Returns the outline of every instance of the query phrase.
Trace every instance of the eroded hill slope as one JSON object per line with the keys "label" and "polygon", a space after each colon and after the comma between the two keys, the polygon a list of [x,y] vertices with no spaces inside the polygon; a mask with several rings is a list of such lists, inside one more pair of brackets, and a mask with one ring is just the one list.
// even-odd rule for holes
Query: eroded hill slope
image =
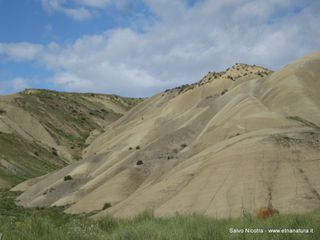
{"label": "eroded hill slope", "polygon": [[67,206],[66,213],[96,212],[96,217],[108,214],[121,217],[133,216],[147,209],[151,209],[159,216],[168,216],[177,213],[199,213],[216,217],[237,217],[247,213],[253,213],[262,207],[274,207],[282,213],[293,213],[310,212],[320,207],[320,93],[320,53],[316,53],[297,61],[274,73],[261,67],[238,64],[222,73],[210,73],[201,81],[196,84],[181,87],[158,94],[137,106],[128,113],[108,127],[104,133],[94,140],[86,150],[84,159],[45,177],[27,189],[18,199],[21,205],[28,207],[41,206]]}
{"label": "eroded hill slope", "polygon": [[82,157],[82,151],[96,135],[104,131],[104,128],[120,117],[140,100],[120,97],[111,95],[91,94],[65,93],[45,90],[29,89],[17,94],[0,96],[0,186],[16,183],[28,178],[38,176],[63,166]]}

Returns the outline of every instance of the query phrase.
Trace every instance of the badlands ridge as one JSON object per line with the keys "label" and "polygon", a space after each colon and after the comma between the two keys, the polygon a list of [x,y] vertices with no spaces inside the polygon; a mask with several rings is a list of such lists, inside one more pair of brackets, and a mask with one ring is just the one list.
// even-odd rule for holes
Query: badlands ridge
{"label": "badlands ridge", "polygon": [[120,217],[130,217],[146,210],[153,210],[156,216],[169,216],[178,213],[186,214],[199,213],[219,218],[238,217],[248,213],[254,214],[259,208],[271,206],[277,209],[280,213],[301,213],[313,211],[320,208],[320,53],[318,52],[298,60],[276,72],[260,67],[243,64],[237,64],[224,72],[210,73],[197,83],[183,86],[160,93],[140,103],[119,119],[107,126],[102,134],[95,139],[83,152],[83,159],[50,174],[18,185],[13,190],[24,191],[16,201],[24,207],[49,206],[65,206],[65,212],[74,214],[81,213],[92,213],[94,217],[109,215]]}

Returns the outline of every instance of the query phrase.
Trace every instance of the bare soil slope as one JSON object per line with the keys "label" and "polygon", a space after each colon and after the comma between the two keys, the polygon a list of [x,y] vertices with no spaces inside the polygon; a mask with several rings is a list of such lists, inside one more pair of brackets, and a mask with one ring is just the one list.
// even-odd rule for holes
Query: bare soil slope
{"label": "bare soil slope", "polygon": [[82,157],[82,151],[98,134],[103,132],[105,127],[122,116],[127,111],[133,106],[141,100],[137,99],[123,98],[117,96],[98,94],[89,94],[63,93],[45,90],[29,89],[17,94],[0,96],[0,185],[14,184],[28,178],[42,175],[48,172],[61,167]]}
{"label": "bare soil slope", "polygon": [[253,213],[263,207],[275,207],[280,213],[294,213],[311,212],[320,207],[320,53],[316,53],[297,61],[274,73],[261,67],[238,64],[222,73],[210,73],[198,83],[184,86],[158,94],[135,107],[121,118],[109,126],[104,133],[94,140],[85,151],[84,159],[45,177],[36,184],[28,188],[18,199],[21,205],[28,207],[41,206],[67,206],[66,213],[95,212],[97,217],[109,214],[121,217],[133,216],[147,209],[151,209],[159,216],[168,216],[177,213],[198,213],[218,217],[237,217],[247,213]]}

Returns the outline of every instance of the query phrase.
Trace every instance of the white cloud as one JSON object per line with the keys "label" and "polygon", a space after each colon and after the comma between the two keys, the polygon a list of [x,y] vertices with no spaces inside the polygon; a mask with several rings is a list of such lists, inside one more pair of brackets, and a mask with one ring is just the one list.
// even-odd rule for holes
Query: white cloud
{"label": "white cloud", "polygon": [[[276,69],[303,55],[320,49],[320,30],[318,26],[320,19],[320,6],[317,1],[285,0],[280,2],[275,0],[266,1],[258,0],[204,0],[200,1],[192,7],[188,6],[184,0],[144,0],[158,20],[142,33],[129,28],[116,29],[91,36],[85,36],[68,45],[60,45],[53,43],[46,47],[42,53],[39,61],[55,73],[51,81],[66,90],[108,92],[133,96],[146,96],[166,88],[189,82],[198,81],[206,72],[214,70],[222,70],[237,62],[243,62],[261,65],[271,68]],[[52,7],[59,7],[57,0],[52,2]],[[89,1],[97,4],[105,1]],[[82,4],[90,2],[83,0]]]}
{"label": "white cloud", "polygon": [[43,49],[42,45],[29,43],[21,42],[23,43],[0,43],[0,56],[1,54],[5,55],[10,58],[16,60],[34,60],[39,56]]}
{"label": "white cloud", "polygon": [[79,5],[90,6],[88,7],[102,8],[106,7],[110,2],[110,0],[72,0],[75,2],[79,4]]}
{"label": "white cloud", "polygon": [[41,0],[42,4],[42,6],[46,9],[44,10],[50,11],[59,10],[62,6],[63,1],[61,0]]}
{"label": "white cloud", "polygon": [[93,12],[90,11],[84,8],[73,8],[75,9],[68,8],[64,8],[60,10],[62,11],[62,12],[76,20],[85,20],[89,19],[93,16]]}
{"label": "white cloud", "polygon": [[80,21],[91,19],[96,16],[99,10],[102,10],[112,5],[119,9],[124,9],[131,5],[129,4],[135,4],[129,0],[41,0],[43,8],[50,13],[58,12],[62,13],[75,20]]}
{"label": "white cloud", "polygon": [[49,12],[60,12],[74,19],[75,20],[80,21],[90,19],[94,16],[94,11],[91,10],[81,6],[77,7],[66,7],[67,0],[41,0],[43,8]]}

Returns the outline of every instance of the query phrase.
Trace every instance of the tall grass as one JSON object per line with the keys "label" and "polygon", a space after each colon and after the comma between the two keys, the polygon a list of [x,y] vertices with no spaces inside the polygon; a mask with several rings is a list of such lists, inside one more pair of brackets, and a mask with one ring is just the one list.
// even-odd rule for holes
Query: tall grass
{"label": "tall grass", "polygon": [[[174,240],[215,239],[219,240],[228,239],[298,239],[312,239],[316,240],[320,239],[320,215],[316,213],[303,215],[282,215],[276,216],[266,219],[257,219],[254,217],[218,220],[200,215],[192,215],[186,216],[178,215],[174,217],[166,218],[155,218],[152,213],[146,212],[132,219],[118,219],[106,217],[96,221],[84,216],[63,214],[62,209],[55,208],[51,209],[24,209],[15,205],[13,201],[14,194],[1,190],[0,195],[0,233],[4,234],[3,240],[90,240],[94,239],[133,240],[149,239]],[[244,233],[230,233],[229,228],[240,229],[276,229],[287,228],[291,229],[314,228],[314,234],[276,234],[266,233],[262,234]]]}

